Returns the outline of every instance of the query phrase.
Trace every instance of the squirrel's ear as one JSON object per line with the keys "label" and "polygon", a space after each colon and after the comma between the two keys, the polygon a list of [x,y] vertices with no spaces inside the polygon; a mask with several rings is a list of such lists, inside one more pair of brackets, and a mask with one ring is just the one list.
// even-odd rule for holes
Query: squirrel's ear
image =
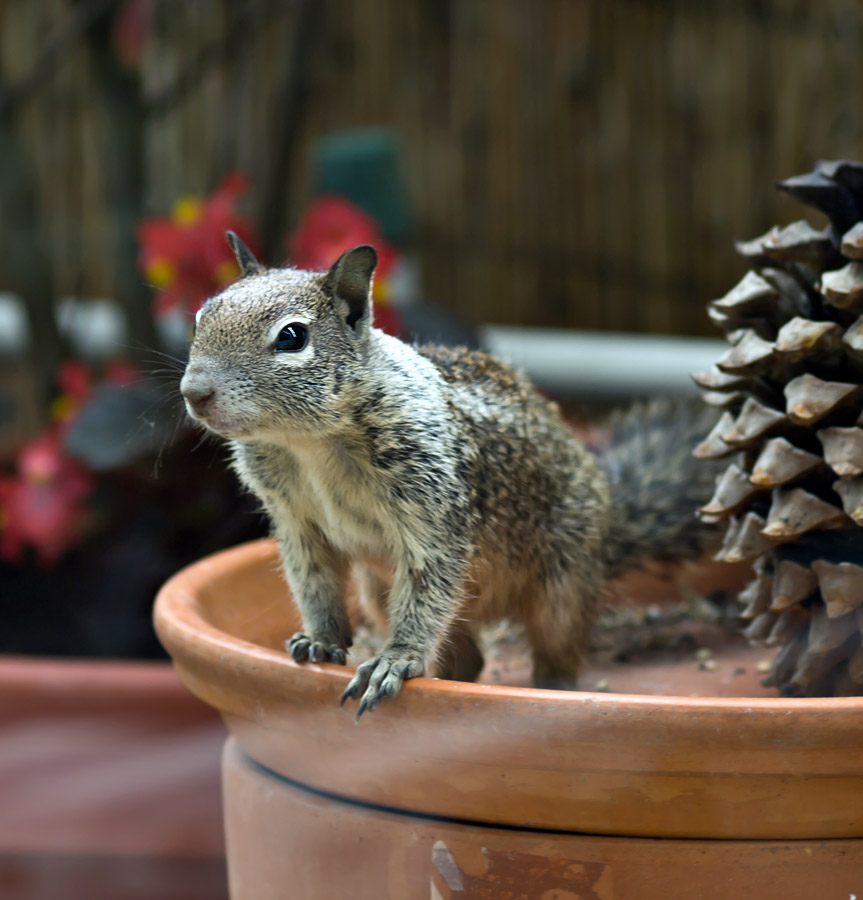
{"label": "squirrel's ear", "polygon": [[361,320],[370,318],[372,277],[377,263],[377,253],[371,245],[361,245],[347,251],[339,257],[327,273],[324,284],[325,289],[332,298],[338,311],[342,314],[348,325],[355,330]]}
{"label": "squirrel's ear", "polygon": [[226,231],[226,238],[234,253],[241,271],[241,277],[246,277],[265,273],[265,267],[259,263],[252,252],[238,236],[234,231]]}

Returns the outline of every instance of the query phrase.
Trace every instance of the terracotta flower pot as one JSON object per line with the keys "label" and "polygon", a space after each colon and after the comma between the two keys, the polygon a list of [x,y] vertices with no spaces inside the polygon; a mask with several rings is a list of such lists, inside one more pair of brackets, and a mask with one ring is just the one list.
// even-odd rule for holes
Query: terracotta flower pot
{"label": "terracotta flower pot", "polygon": [[219,756],[225,730],[215,713],[187,692],[167,663],[11,657],[0,657],[0,896],[5,900],[45,900],[144,896],[170,900],[214,900],[226,896],[223,835],[219,823]]}
{"label": "terracotta flower pot", "polygon": [[[793,700],[762,696],[752,666],[760,651],[745,654],[750,678],[714,679],[713,690],[739,696],[699,697],[553,691],[418,679],[407,683],[399,697],[354,724],[353,711],[337,704],[352,672],[339,666],[293,663],[279,647],[298,625],[271,542],[259,542],[219,554],[180,573],[163,588],[156,603],[156,628],[189,689],[219,710],[233,735],[223,765],[230,884],[234,900],[282,898],[568,897],[627,898],[809,898],[816,883],[820,895],[843,898],[863,893],[863,699]],[[678,693],[693,693],[698,675],[691,666]]]}

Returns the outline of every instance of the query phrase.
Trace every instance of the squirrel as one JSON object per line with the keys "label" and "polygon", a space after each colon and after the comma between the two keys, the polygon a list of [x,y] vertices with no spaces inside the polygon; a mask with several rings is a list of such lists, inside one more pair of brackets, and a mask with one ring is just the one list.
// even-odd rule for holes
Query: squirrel
{"label": "squirrel", "polygon": [[342,254],[326,273],[263,267],[234,233],[227,235],[240,267],[240,279],[201,306],[180,387],[190,418],[230,442],[234,471],[268,511],[288,582],[304,627],[285,643],[293,660],[344,664],[353,637],[345,600],[347,578],[354,576],[361,608],[375,621],[389,621],[390,636],[378,655],[358,666],[341,699],[359,699],[357,717],[398,693],[404,681],[424,674],[474,681],[484,664],[472,632],[477,624],[507,617],[522,624],[531,648],[535,684],[555,687],[574,686],[605,581],[645,560],[694,558],[713,545],[717,529],[696,519],[695,508],[711,495],[716,468],[691,458],[691,450],[710,428],[710,409],[699,402],[699,412],[659,401],[624,417],[608,450],[594,454],[575,436],[555,404],[538,393],[525,376],[481,351],[410,345],[373,327],[371,292],[377,257],[372,246],[358,246]]}

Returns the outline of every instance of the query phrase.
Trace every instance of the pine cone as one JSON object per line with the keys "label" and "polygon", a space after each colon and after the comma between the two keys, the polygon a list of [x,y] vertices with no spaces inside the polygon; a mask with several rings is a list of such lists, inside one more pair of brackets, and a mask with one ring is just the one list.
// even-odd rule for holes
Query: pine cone
{"label": "pine cone", "polygon": [[720,559],[753,561],[756,577],[741,594],[749,639],[781,647],[763,684],[777,686],[785,695],[863,695],[863,384],[863,163],[824,160],[810,173],[780,182],[778,186],[799,200],[826,213],[830,221],[822,231],[802,220],[736,246],[754,267],[733,290],[708,306],[709,316],[722,328],[731,345],[712,371],[695,377],[707,402],[725,408],[720,420],[696,451],[701,458],[731,458],[702,517],[728,523]]}

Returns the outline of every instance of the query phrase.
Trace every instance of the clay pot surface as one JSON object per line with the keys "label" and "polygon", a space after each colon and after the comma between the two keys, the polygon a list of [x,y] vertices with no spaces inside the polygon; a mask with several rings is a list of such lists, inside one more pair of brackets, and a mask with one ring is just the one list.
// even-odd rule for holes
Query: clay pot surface
{"label": "clay pot surface", "polygon": [[[280,571],[275,544],[267,540],[235,548],[199,562],[173,577],[160,592],[154,614],[159,635],[174,659],[180,677],[195,694],[218,709],[246,754],[274,774],[341,798],[450,820],[600,835],[713,839],[814,839],[863,837],[863,698],[789,699],[765,696],[752,665],[764,651],[742,651],[751,677],[713,681],[716,694],[735,692],[738,696],[656,696],[644,693],[569,692],[421,679],[409,681],[399,696],[354,724],[354,709],[337,705],[351,674],[350,667],[293,663],[281,647],[300,624]],[[684,676],[679,692],[693,693],[698,676],[688,669]],[[662,689],[663,678],[644,677],[645,689]],[[627,677],[636,688],[640,683],[637,669]]]}
{"label": "clay pot surface", "polygon": [[508,900],[519,898],[559,900],[810,900],[814,897],[848,898],[858,896],[863,860],[863,841],[845,840],[745,841],[627,838],[488,827],[399,813],[342,801],[289,782],[254,764],[232,739],[226,744],[223,765],[230,894],[233,900],[317,900],[334,897],[367,900]]}
{"label": "clay pot surface", "polygon": [[215,900],[227,897],[219,784],[221,751],[226,731],[216,712],[189,694],[168,663],[2,656],[0,663],[0,897],[5,900],[70,900],[74,898],[158,898],[162,900]]}
{"label": "clay pot surface", "polygon": [[166,662],[150,662],[2,657],[0,667],[0,858],[9,854],[122,855],[149,858],[202,858],[219,860],[224,852],[218,793],[220,752],[225,730],[215,713],[189,694]]}

